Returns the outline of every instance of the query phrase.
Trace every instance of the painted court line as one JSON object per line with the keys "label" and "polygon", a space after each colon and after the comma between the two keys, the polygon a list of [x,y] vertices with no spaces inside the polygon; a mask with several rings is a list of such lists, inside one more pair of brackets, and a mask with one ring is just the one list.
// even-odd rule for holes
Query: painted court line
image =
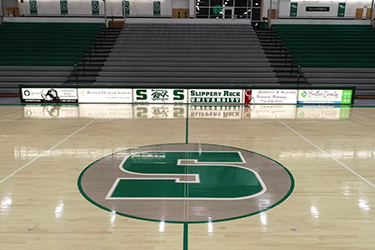
{"label": "painted court line", "polygon": [[343,167],[355,175],[368,184],[374,188],[375,188],[375,184],[371,182],[362,176],[352,169],[346,165],[330,154],[325,151],[317,145],[299,133],[292,128],[287,125],[283,122],[279,121],[282,125],[286,127],[294,133],[299,136],[307,142],[329,157],[330,158],[335,161]]}
{"label": "painted court line", "polygon": [[0,184],[4,182],[31,164],[44,155],[48,152],[52,151],[52,150],[60,145],[82,130],[84,129],[92,123],[94,121],[91,121],[71,134],[67,137],[53,146],[49,149],[45,151],[44,152],[27,163],[13,172],[11,174],[0,180]]}

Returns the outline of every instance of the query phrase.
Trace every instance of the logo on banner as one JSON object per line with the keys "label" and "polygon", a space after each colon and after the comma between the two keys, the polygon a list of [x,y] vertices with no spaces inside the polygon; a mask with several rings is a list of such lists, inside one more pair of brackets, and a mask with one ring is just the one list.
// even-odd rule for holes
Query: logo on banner
{"label": "logo on banner", "polygon": [[186,90],[180,89],[135,89],[134,92],[134,101],[137,102],[141,102],[148,103],[146,102],[155,103],[181,103],[186,102],[187,97]]}
{"label": "logo on banner", "polygon": [[245,97],[244,98],[245,104],[249,104],[253,102],[254,100],[254,98],[252,96],[252,90],[250,89],[246,89],[244,92]]}
{"label": "logo on banner", "polygon": [[60,100],[60,98],[57,91],[54,89],[46,89],[41,92],[41,95],[44,100],[48,102],[59,102]]}
{"label": "logo on banner", "polygon": [[169,96],[167,90],[152,90],[152,92],[151,96],[153,101],[160,101],[164,102],[164,101],[168,100]]}

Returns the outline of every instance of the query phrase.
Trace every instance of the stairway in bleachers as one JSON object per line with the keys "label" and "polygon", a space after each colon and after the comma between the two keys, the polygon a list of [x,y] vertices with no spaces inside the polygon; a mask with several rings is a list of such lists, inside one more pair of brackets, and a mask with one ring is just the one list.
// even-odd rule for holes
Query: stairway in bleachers
{"label": "stairway in bleachers", "polygon": [[105,28],[104,26],[87,51],[81,59],[79,63],[76,64],[70,73],[70,75],[66,80],[66,84],[90,84],[96,81],[96,78],[104,65],[104,63],[109,55],[122,29],[116,28]]}
{"label": "stairway in bleachers", "polygon": [[374,47],[375,41],[375,30],[369,26],[365,25],[274,25],[273,28],[278,34],[297,63],[301,66],[301,70],[308,81],[312,86],[356,86],[356,95],[363,96],[375,96],[375,51]]}
{"label": "stairway in bleachers", "polygon": [[53,23],[5,23],[0,26],[0,94],[14,94],[18,93],[18,84],[46,85],[63,84],[73,69],[73,65],[78,62],[87,50],[90,45],[103,25],[99,24]]}
{"label": "stairway in bleachers", "polygon": [[307,85],[307,81],[304,77],[299,67],[294,60],[278,36],[276,32],[271,29],[266,29],[264,30],[257,30],[256,33],[261,44],[269,60],[278,79],[281,84],[290,86],[297,85]]}
{"label": "stairway in bleachers", "polygon": [[241,86],[247,86],[255,84],[262,85],[278,85],[278,81],[251,25],[229,24],[127,24],[123,29],[119,37],[96,80],[96,84],[108,84],[122,86],[146,86],[150,87],[185,86],[209,87],[222,85]]}

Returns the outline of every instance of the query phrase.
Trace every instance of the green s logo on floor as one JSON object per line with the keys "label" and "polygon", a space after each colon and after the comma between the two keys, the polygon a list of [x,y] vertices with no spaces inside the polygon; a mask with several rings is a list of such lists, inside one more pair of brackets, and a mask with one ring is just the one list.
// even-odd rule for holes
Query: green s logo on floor
{"label": "green s logo on floor", "polygon": [[[133,175],[130,177],[117,178],[105,199],[184,199],[188,200],[197,199],[210,199],[214,200],[231,199],[244,199],[264,193],[267,189],[259,174],[253,170],[243,167],[246,163],[240,151],[226,152],[197,152],[199,151],[181,152],[152,151],[148,152],[140,152],[128,155],[124,159],[119,166],[120,170]],[[237,178],[230,178],[237,175]]]}
{"label": "green s logo on floor", "polygon": [[143,147],[120,152],[103,158],[88,166],[81,174],[78,181],[79,190],[85,198],[95,205],[105,210],[129,217],[148,220],[181,223],[211,222],[234,219],[252,215],[269,209],[281,203],[291,194],[294,184],[293,178],[289,171],[279,163],[263,155],[242,149],[224,146],[207,144],[164,144]]}

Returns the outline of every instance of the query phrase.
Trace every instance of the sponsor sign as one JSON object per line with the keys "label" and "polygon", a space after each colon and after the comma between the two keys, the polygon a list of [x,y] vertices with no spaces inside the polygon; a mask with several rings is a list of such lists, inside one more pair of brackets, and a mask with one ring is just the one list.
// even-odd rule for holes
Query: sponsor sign
{"label": "sponsor sign", "polygon": [[133,117],[133,108],[131,104],[124,105],[118,104],[80,104],[79,107],[79,111],[80,117],[86,118],[103,119],[132,119]]}
{"label": "sponsor sign", "polygon": [[318,103],[323,104],[321,103],[328,104],[351,104],[352,100],[353,91],[351,90],[332,90],[318,89],[314,89],[312,90],[299,90],[298,92],[298,96],[297,103],[300,104],[311,104]]}
{"label": "sponsor sign", "polygon": [[308,105],[306,106],[301,106],[297,108],[297,112],[296,119],[301,119],[322,120],[331,120],[346,119],[350,117],[350,107],[344,106],[343,107],[339,106],[314,106]]}
{"label": "sponsor sign", "polygon": [[199,118],[218,119],[240,119],[242,118],[242,114],[243,106],[231,105],[224,106],[212,105],[193,105],[189,107],[189,118],[193,119],[196,118],[201,119]]}
{"label": "sponsor sign", "polygon": [[75,118],[79,117],[78,108],[78,106],[74,105],[69,105],[65,106],[59,105],[42,105],[44,106],[39,105],[35,106],[36,105],[29,106],[31,105],[28,105],[24,107],[24,117],[27,118],[47,119],[56,118]]}
{"label": "sponsor sign", "polygon": [[133,89],[134,104],[135,103],[187,103],[187,90],[183,89],[149,89],[143,88],[145,89]]}
{"label": "sponsor sign", "polygon": [[330,7],[328,6],[307,6],[306,8],[306,12],[328,12],[330,11]]}
{"label": "sponsor sign", "polygon": [[77,89],[73,88],[22,88],[22,95],[21,93],[22,102],[33,103],[77,103],[78,101],[77,93]]}
{"label": "sponsor sign", "polygon": [[296,90],[280,89],[246,89],[248,90],[244,90],[244,103],[247,104],[296,104],[297,102],[297,95],[298,91]]}
{"label": "sponsor sign", "polygon": [[136,104],[138,105],[134,105],[134,118],[137,119],[168,119],[185,118],[187,113],[186,110],[187,106],[185,105],[173,105],[153,104]]}
{"label": "sponsor sign", "polygon": [[78,89],[78,97],[79,103],[132,103],[132,89],[126,89],[104,88],[105,89],[98,88],[81,88],[83,89]]}
{"label": "sponsor sign", "polygon": [[237,89],[189,89],[189,103],[242,103],[243,97],[243,90]]}
{"label": "sponsor sign", "polygon": [[244,119],[295,119],[296,110],[296,106],[294,105],[247,105],[245,106],[244,107],[244,116],[243,114]]}

